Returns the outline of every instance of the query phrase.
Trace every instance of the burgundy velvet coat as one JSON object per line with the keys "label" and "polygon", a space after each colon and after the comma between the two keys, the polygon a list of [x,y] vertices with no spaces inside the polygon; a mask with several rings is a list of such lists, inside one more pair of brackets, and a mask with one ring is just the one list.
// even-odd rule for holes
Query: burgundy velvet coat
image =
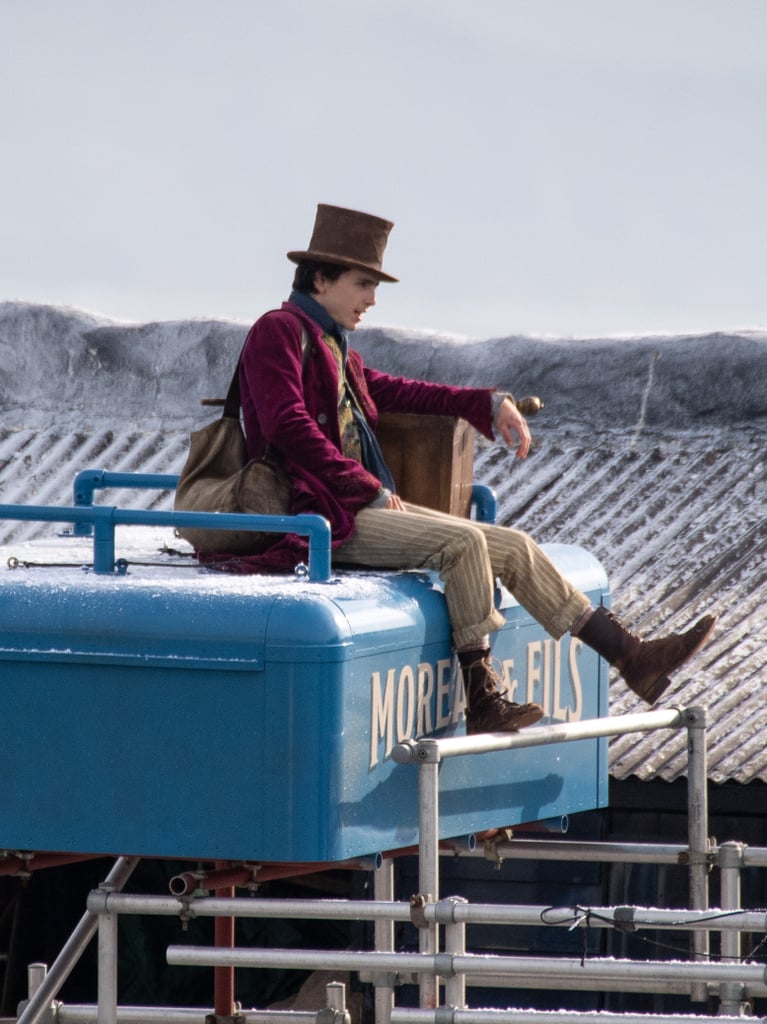
{"label": "burgundy velvet coat", "polygon": [[[320,327],[297,307],[286,301],[280,310],[267,313],[250,329],[242,354],[239,374],[244,427],[249,458],[260,458],[268,443],[280,453],[293,485],[292,513],[318,513],[331,523],[333,549],[341,545],[354,533],[354,515],[378,496],[382,484],[358,462],[342,455],[338,415],[338,372],[336,360],[323,339]],[[349,350],[346,374],[374,431],[381,411],[449,415],[464,418],[487,437],[493,438],[491,389],[456,387],[393,376],[365,367],[359,353]],[[227,568],[247,572],[292,569],[299,562],[308,560],[308,541],[293,534],[276,541],[264,554],[236,558],[236,563],[222,556],[207,556],[206,562],[227,561]],[[304,323],[310,343],[306,355],[302,352],[300,324]]]}

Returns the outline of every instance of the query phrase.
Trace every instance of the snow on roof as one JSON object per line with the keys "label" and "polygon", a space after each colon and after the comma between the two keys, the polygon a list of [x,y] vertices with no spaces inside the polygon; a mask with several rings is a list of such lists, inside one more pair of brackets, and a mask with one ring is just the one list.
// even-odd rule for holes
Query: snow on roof
{"label": "snow on roof", "polygon": [[[531,423],[535,446],[526,463],[517,462],[506,449],[478,439],[474,477],[496,489],[500,521],[528,531],[539,541],[578,543],[596,555],[608,572],[615,611],[636,632],[649,637],[691,625],[705,610],[721,616],[713,640],[677,675],[664,703],[708,708],[709,775],[713,782],[767,780],[767,708],[761,687],[767,683],[767,458],[767,334],[756,331],[614,339],[561,339],[518,337],[468,342],[430,332],[374,328],[357,331],[353,343],[373,366],[407,376],[540,394],[546,407]],[[198,399],[223,395],[248,325],[215,320],[135,325],[120,324],[73,310],[19,303],[0,303],[0,502],[71,505],[73,477],[83,468],[125,472],[178,473],[184,463],[188,432],[213,417]],[[680,732],[619,737],[609,745],[612,776],[673,779],[686,772],[686,737]],[[0,544],[21,544],[40,533],[39,523],[0,523]],[[618,679],[611,688],[612,713],[638,710],[637,700]],[[131,492],[132,507],[171,508],[167,491]],[[99,502],[119,502],[106,491]]]}

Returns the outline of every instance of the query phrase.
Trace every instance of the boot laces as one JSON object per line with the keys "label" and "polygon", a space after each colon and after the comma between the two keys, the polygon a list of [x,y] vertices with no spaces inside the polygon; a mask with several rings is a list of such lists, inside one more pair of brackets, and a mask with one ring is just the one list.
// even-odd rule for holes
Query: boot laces
{"label": "boot laces", "polygon": [[482,672],[481,679],[482,689],[487,693],[496,693],[500,696],[504,696],[506,692],[502,675],[502,666],[500,660],[488,654],[479,658],[467,666],[463,666],[463,670],[467,704],[470,698],[469,693],[475,672]]}

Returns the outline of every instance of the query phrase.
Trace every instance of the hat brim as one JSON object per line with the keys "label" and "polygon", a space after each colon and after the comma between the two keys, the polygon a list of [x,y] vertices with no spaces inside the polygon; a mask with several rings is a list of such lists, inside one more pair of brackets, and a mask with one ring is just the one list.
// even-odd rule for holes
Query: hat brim
{"label": "hat brim", "polygon": [[392,283],[399,283],[399,279],[383,271],[376,266],[362,262],[345,259],[333,254],[308,250],[310,251],[291,251],[287,253],[287,258],[296,264],[306,260],[329,263],[353,269],[360,269],[368,271],[381,281]]}

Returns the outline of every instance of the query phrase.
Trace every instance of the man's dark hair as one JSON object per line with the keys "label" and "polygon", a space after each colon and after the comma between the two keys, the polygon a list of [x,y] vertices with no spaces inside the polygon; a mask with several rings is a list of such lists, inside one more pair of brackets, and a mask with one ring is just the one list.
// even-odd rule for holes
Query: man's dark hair
{"label": "man's dark hair", "polygon": [[295,291],[311,295],[314,291],[315,276],[319,271],[328,281],[335,281],[349,268],[338,264],[309,260],[302,260],[297,265],[292,286]]}

